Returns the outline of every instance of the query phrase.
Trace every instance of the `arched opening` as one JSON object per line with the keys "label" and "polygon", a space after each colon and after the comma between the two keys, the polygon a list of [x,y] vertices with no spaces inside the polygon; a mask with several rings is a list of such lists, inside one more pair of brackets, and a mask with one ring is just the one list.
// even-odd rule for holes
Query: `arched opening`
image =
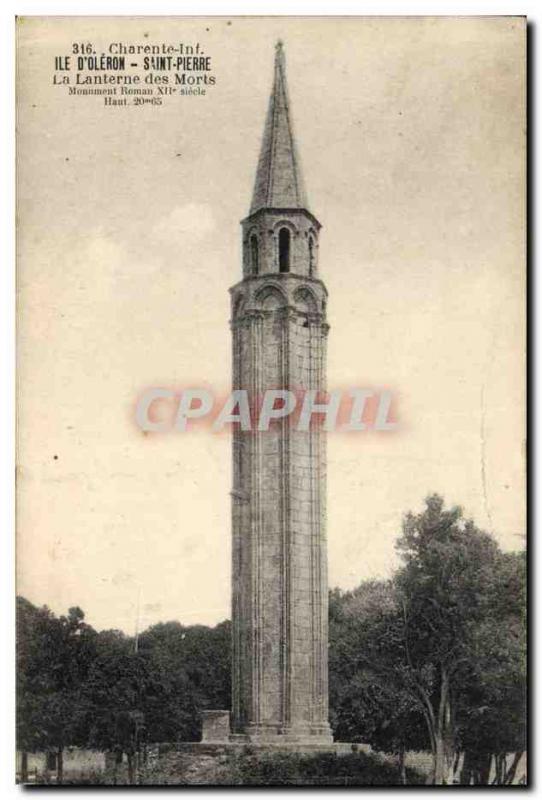
{"label": "arched opening", "polygon": [[315,263],[315,246],[313,237],[310,235],[308,240],[309,256],[309,276],[313,276],[315,271],[316,264]]}
{"label": "arched opening", "polygon": [[287,305],[287,298],[275,286],[266,286],[256,295],[256,302],[265,310],[270,310],[282,307]]}
{"label": "arched opening", "polygon": [[318,303],[316,298],[312,291],[311,291],[305,287],[301,287],[294,292],[294,302],[297,309],[305,313],[316,313],[318,310]]}
{"label": "arched opening", "polygon": [[290,231],[286,228],[281,228],[279,232],[279,237],[278,241],[279,249],[279,272],[284,273],[289,272],[290,268]]}
{"label": "arched opening", "polygon": [[251,267],[251,271],[253,275],[259,275],[259,247],[258,240],[257,236],[253,234],[250,238],[250,245]]}

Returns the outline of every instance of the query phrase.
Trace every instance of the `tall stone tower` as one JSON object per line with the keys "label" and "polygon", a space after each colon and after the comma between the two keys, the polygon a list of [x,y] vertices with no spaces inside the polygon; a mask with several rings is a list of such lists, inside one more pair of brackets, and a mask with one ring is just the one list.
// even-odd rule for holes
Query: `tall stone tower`
{"label": "tall stone tower", "polygon": [[[332,740],[328,719],[328,600],[325,516],[325,434],[318,426],[301,433],[287,418],[277,421],[268,432],[234,430],[232,510],[233,530],[232,612],[233,626],[233,660],[232,741],[329,744]],[[319,277],[318,250],[320,222],[309,212],[294,138],[286,82],[284,53],[280,41],[276,48],[274,79],[249,215],[242,223],[243,249],[243,279],[231,289],[231,324],[233,335],[233,389],[246,389],[255,406],[266,389],[325,390],[326,336],[326,289]]]}

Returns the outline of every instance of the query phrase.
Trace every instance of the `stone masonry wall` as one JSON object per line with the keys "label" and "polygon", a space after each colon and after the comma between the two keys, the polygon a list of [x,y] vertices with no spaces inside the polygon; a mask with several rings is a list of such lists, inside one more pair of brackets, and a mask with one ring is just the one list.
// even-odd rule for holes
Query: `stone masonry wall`
{"label": "stone masonry wall", "polygon": [[[232,511],[233,533],[233,732],[256,740],[277,737],[300,739],[330,739],[327,717],[327,581],[325,527],[325,463],[324,435],[317,428],[306,433],[294,430],[289,419],[275,423],[270,432],[234,432]],[[247,389],[256,402],[267,388],[325,389],[326,293],[322,282],[292,275],[262,276],[239,283],[232,291],[234,387]]]}

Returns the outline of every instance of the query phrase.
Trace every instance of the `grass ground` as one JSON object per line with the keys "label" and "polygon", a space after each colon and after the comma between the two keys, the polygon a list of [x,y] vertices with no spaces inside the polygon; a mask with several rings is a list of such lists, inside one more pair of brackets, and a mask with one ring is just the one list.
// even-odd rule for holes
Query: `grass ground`
{"label": "grass ground", "polygon": [[[289,753],[270,754],[252,753],[248,749],[240,754],[230,754],[217,757],[178,753],[167,753],[141,776],[141,783],[148,785],[227,785],[267,786],[296,785],[331,786],[356,786],[401,785],[400,771],[386,759],[376,754],[359,752],[346,755],[327,753],[304,755]],[[419,785],[425,783],[425,776],[416,770],[407,769],[407,779],[409,784]]]}

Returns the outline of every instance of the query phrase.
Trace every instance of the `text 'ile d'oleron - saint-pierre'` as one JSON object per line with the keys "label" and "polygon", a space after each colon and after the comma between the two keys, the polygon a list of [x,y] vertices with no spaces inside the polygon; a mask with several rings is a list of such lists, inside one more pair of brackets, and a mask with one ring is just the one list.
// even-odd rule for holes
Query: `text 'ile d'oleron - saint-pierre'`
{"label": "text 'ile d'oleron - saint-pierre'", "polygon": [[175,96],[204,96],[210,88],[216,85],[217,79],[213,72],[212,57],[205,52],[201,43],[156,44],[146,43],[129,44],[121,42],[111,42],[101,50],[89,41],[71,42],[66,53],[54,56],[53,85],[66,88],[69,95],[103,95],[105,105],[114,106],[140,105],[145,104],[162,105],[164,98]]}

